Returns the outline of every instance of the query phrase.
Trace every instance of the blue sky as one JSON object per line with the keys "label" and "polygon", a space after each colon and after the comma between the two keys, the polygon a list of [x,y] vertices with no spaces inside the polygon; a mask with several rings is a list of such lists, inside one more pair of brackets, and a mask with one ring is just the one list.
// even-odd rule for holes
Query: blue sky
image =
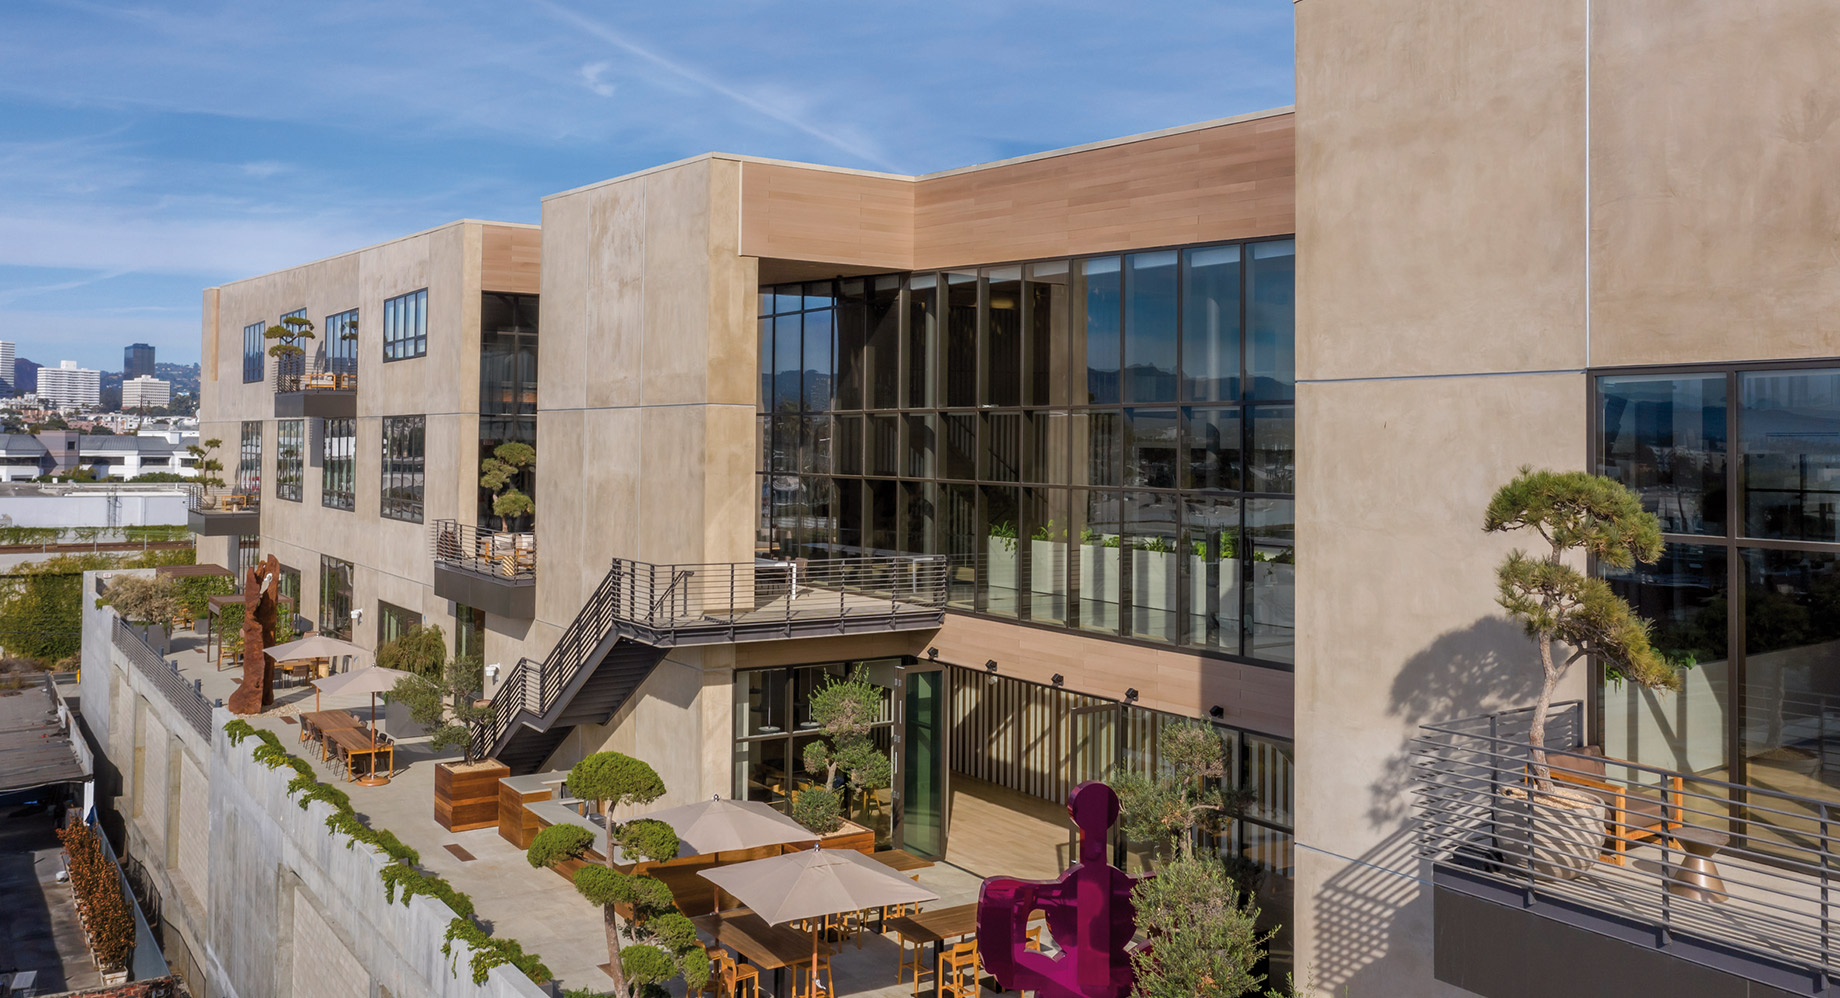
{"label": "blue sky", "polygon": [[1200,3],[954,3],[704,2],[598,3],[587,0],[319,0],[309,3],[9,1],[0,5],[0,335],[40,364],[66,359],[118,371],[126,343],[155,343],[162,361],[198,360],[200,289],[467,217],[537,222],[540,196],[702,152],[721,151],[916,174],[1289,104],[1293,93],[1292,0],[1210,0]]}

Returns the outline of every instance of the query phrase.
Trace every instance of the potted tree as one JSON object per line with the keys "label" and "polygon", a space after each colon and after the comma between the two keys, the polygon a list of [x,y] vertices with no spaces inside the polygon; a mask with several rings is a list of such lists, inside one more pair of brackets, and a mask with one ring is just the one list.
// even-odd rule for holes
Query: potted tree
{"label": "potted tree", "polygon": [[1133,604],[1136,609],[1162,612],[1172,614],[1176,611],[1175,598],[1177,590],[1175,545],[1167,538],[1157,535],[1138,540],[1132,551],[1133,589]]}
{"label": "potted tree", "polygon": [[1057,526],[1052,519],[1036,528],[1031,538],[1031,594],[1040,597],[1064,597],[1065,591],[1067,532],[1065,526]]}
{"label": "potted tree", "polygon": [[1017,575],[1017,550],[1018,534],[1016,525],[1012,520],[990,524],[988,530],[986,584],[990,591],[1015,590]]}
{"label": "potted tree", "polygon": [[[1505,853],[1544,876],[1571,880],[1591,868],[1605,835],[1604,804],[1591,793],[1555,786],[1545,750],[1545,726],[1554,692],[1574,662],[1595,653],[1609,678],[1658,689],[1678,689],[1679,670],[1651,646],[1649,625],[1600,578],[1585,574],[1566,562],[1566,556],[1588,555],[1609,566],[1628,569],[1637,562],[1654,563],[1663,551],[1659,524],[1629,489],[1612,479],[1583,472],[1557,472],[1523,467],[1515,478],[1496,492],[1485,511],[1485,532],[1532,530],[1545,544],[1537,555],[1514,549],[1497,568],[1498,603],[1522,626],[1537,649],[1543,679],[1529,722],[1531,788],[1507,787],[1500,792],[1518,804],[1506,810],[1499,828]],[[1570,652],[1561,659],[1554,646],[1561,644]]]}
{"label": "potted tree", "polygon": [[[569,793],[592,804],[608,833],[609,844],[601,863],[580,865],[571,876],[576,889],[588,902],[601,906],[610,961],[602,967],[614,981],[614,993],[632,998],[663,993],[663,984],[680,975],[693,995],[707,981],[710,969],[707,954],[691,921],[676,909],[670,889],[660,880],[635,871],[638,864],[664,862],[677,856],[680,842],[671,826],[645,818],[616,824],[612,810],[629,804],[649,804],[665,794],[665,785],[652,767],[637,759],[612,751],[592,754],[572,767],[566,784]],[[532,867],[554,867],[580,860],[594,843],[595,833],[577,824],[556,824],[539,831],[526,853]],[[623,872],[615,867],[613,846],[619,849],[635,872]],[[633,942],[622,945],[622,932]]]}
{"label": "potted tree", "polygon": [[486,554],[497,561],[502,575],[513,578],[518,572],[518,553],[522,550],[534,551],[534,535],[527,546],[524,534],[511,534],[511,520],[534,514],[534,500],[516,487],[516,481],[522,471],[534,465],[536,452],[530,445],[514,441],[499,444],[481,464],[480,486],[493,495],[492,512],[500,519],[500,532],[492,541],[492,549]]}
{"label": "potted tree", "polygon": [[285,317],[276,325],[270,326],[264,333],[264,338],[273,341],[268,350],[269,355],[277,357],[277,389],[284,391],[297,391],[301,389],[305,350],[301,343],[315,338],[314,327],[311,321],[303,316],[293,315]]}
{"label": "potted tree", "polygon": [[188,454],[194,458],[194,473],[191,480],[200,486],[200,509],[209,509],[215,507],[216,497],[210,493],[212,488],[222,489],[226,483],[222,476],[224,467],[214,454],[223,443],[219,437],[203,440],[201,444],[188,445],[186,449]]}
{"label": "potted tree", "polygon": [[882,712],[881,690],[869,682],[860,665],[845,680],[834,677],[811,693],[810,714],[822,736],[805,747],[802,760],[807,771],[823,781],[795,794],[789,814],[796,821],[819,835],[819,841],[827,847],[874,851],[874,830],[848,819],[852,803],[862,794],[865,804],[859,813],[867,813],[869,796],[891,785],[892,769],[888,753],[876,745],[871,733]]}
{"label": "potted tree", "polygon": [[450,832],[496,826],[499,780],[510,775],[509,767],[495,760],[477,758],[477,735],[493,717],[491,701],[483,698],[483,666],[480,660],[470,656],[446,661],[438,676],[416,675],[399,681],[391,692],[392,701],[404,706],[415,723],[429,732],[429,745],[437,751],[458,748],[463,752],[460,762],[439,762],[435,768],[435,820]]}
{"label": "potted tree", "polygon": [[1119,553],[1121,540],[1118,535],[1106,535],[1084,526],[1081,531],[1079,564],[1080,576],[1079,591],[1082,600],[1104,603],[1116,607],[1119,601]]}
{"label": "potted tree", "polygon": [[162,656],[169,652],[172,620],[183,609],[169,577],[129,575],[112,578],[106,592],[96,602],[115,608],[122,618],[136,629],[146,643]]}

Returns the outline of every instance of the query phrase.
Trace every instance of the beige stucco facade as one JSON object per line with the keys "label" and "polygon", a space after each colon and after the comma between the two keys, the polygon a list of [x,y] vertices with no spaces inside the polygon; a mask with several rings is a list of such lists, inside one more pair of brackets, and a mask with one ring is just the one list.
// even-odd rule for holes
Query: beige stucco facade
{"label": "beige stucco facade", "polygon": [[[1298,573],[1298,962],[1337,995],[1410,996],[1463,993],[1434,981],[1428,869],[1415,855],[1404,751],[1417,724],[1530,702],[1538,670],[1532,647],[1493,603],[1493,568],[1515,539],[1481,533],[1483,504],[1522,465],[1583,470],[1589,458],[1590,369],[1612,366],[1835,356],[1840,346],[1828,320],[1840,275],[1832,185],[1835,90],[1831,52],[1840,14],[1831,4],[1531,4],[1487,1],[1439,8],[1395,0],[1301,0],[1297,5],[1299,547],[1312,553]],[[1584,697],[1587,677],[1580,666],[1559,696]]]}

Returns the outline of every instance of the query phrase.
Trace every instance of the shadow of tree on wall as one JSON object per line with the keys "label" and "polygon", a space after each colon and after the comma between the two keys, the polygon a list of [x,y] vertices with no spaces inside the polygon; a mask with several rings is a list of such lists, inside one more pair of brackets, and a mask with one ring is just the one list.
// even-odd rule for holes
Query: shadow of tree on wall
{"label": "shadow of tree on wall", "polygon": [[[1413,814],[1410,733],[1376,768],[1378,773],[1368,788],[1367,818],[1371,829],[1381,834],[1380,842],[1324,880],[1312,898],[1313,966],[1326,993],[1360,995],[1418,994],[1432,973],[1429,863],[1420,859]],[[1390,688],[1385,715],[1414,730],[1418,725],[1527,705],[1537,696],[1541,676],[1535,651],[1520,627],[1502,616],[1489,616],[1444,633],[1404,661]]]}

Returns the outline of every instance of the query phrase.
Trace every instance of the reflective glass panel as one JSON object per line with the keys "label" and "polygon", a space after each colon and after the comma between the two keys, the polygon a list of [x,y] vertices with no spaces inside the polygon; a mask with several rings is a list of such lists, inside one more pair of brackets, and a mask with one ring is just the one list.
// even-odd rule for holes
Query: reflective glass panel
{"label": "reflective glass panel", "polygon": [[1078,261],[1082,312],[1082,339],[1085,349],[1086,399],[1073,401],[1091,404],[1114,404],[1120,401],[1121,335],[1121,292],[1120,261],[1115,256]]}
{"label": "reflective glass panel", "polygon": [[1289,399],[1294,397],[1294,296],[1295,250],[1293,240],[1250,243],[1247,271],[1247,323],[1245,387],[1249,399]]}
{"label": "reflective glass panel", "polygon": [[936,404],[938,333],[937,277],[932,274],[915,274],[908,277],[907,334],[907,390],[905,405],[910,408],[930,407]]}
{"label": "reflective glass panel", "polygon": [[1295,458],[1294,441],[1294,409],[1289,406],[1253,406],[1244,410],[1249,423],[1251,449],[1247,465],[1247,490],[1257,492],[1290,493],[1294,491]]}
{"label": "reflective glass panel", "polygon": [[979,419],[976,414],[947,413],[942,415],[940,424],[945,441],[945,457],[943,477],[950,479],[971,480],[976,479],[977,439],[977,426]]}
{"label": "reflective glass panel", "polygon": [[946,406],[969,407],[977,405],[978,317],[978,279],[976,273],[951,273],[946,275],[947,316],[945,357],[946,371]]}
{"label": "reflective glass panel", "polygon": [[1240,633],[1244,587],[1240,547],[1240,512],[1238,499],[1205,497],[1185,501],[1182,552],[1187,561],[1186,602],[1187,623],[1183,639],[1186,644],[1236,654],[1240,652]]}
{"label": "reflective glass panel", "polygon": [[1179,502],[1176,496],[1165,493],[1133,493],[1125,493],[1123,530],[1129,552],[1130,632],[1133,636],[1163,642],[1174,642],[1177,635],[1180,562],[1177,528]]}
{"label": "reflective glass panel", "polygon": [[985,392],[982,405],[1013,406],[1021,403],[1022,373],[1023,308],[1020,267],[1000,267],[987,271],[987,302],[984,347]]}
{"label": "reflective glass panel", "polygon": [[778,316],[774,321],[774,407],[778,410],[793,410],[799,408],[801,395],[801,350],[802,346],[801,317],[796,314]]}
{"label": "reflective glass panel", "polygon": [[857,279],[839,281],[839,295],[835,311],[836,341],[835,376],[836,408],[849,410],[863,408],[866,359],[866,309],[864,281]]}
{"label": "reflective glass panel", "polygon": [[1289,500],[1249,499],[1245,501],[1246,532],[1251,560],[1247,655],[1282,662],[1294,662],[1295,542],[1293,502]]}
{"label": "reflective glass panel", "polygon": [[1068,264],[1065,260],[1028,265],[1024,288],[1028,312],[1027,320],[1030,357],[1027,378],[1029,392],[1028,405],[1066,405],[1068,401],[1070,341],[1068,331]]}
{"label": "reflective glass panel", "polygon": [[803,387],[805,408],[815,411],[824,411],[832,408],[834,350],[835,344],[834,311],[829,308],[805,313],[803,319],[804,352],[803,359]]}
{"label": "reflective glass panel", "polygon": [[[1743,552],[1746,608],[1744,624],[1744,717],[1740,735],[1750,783],[1830,802],[1840,802],[1840,774],[1829,761],[1829,750],[1840,750],[1840,734],[1831,720],[1840,709],[1840,553],[1751,549]],[[1810,814],[1808,820],[1762,815],[1767,819],[1805,833],[1814,831],[1821,815]],[[1794,812],[1794,804],[1771,800],[1771,807]]]}
{"label": "reflective glass panel", "polygon": [[893,477],[899,473],[899,441],[900,415],[870,415],[867,419],[867,445],[868,449],[867,474]]}
{"label": "reflective glass panel", "polygon": [[1241,438],[1239,409],[1190,408],[1185,410],[1186,423],[1183,468],[1183,488],[1237,491],[1241,486]]}
{"label": "reflective glass panel", "polygon": [[986,541],[984,582],[985,594],[985,611],[999,616],[1014,617],[1018,615],[1020,527],[1017,488],[985,486],[983,490],[986,522]]}
{"label": "reflective glass panel", "polygon": [[1029,564],[1027,587],[1031,619],[1043,622],[1064,622],[1066,618],[1066,581],[1068,566],[1068,531],[1067,494],[1063,489],[1024,489],[1024,514],[1023,527],[1028,537],[1026,548]]}
{"label": "reflective glass panel", "polygon": [[1125,483],[1132,486],[1154,488],[1175,488],[1177,484],[1178,452],[1177,409],[1125,409],[1128,432],[1128,448],[1126,456]]}
{"label": "reflective glass panel", "polygon": [[[1614,591],[1654,625],[1653,643],[1662,652],[1691,659],[1695,664],[1683,673],[1681,691],[1649,690],[1632,683],[1607,683],[1602,693],[1606,756],[1678,771],[1702,773],[1722,770],[1727,764],[1729,682],[1727,557],[1723,547],[1669,544],[1658,563],[1622,570],[1606,567],[1603,574]],[[1649,783],[1653,779],[1639,772],[1615,774]]]}
{"label": "reflective glass panel", "polygon": [[1239,399],[1240,349],[1240,246],[1222,246],[1186,250],[1183,254],[1184,277],[1183,324],[1183,377],[1187,399],[1197,401],[1235,401]]}
{"label": "reflective glass panel", "polygon": [[1079,621],[1082,628],[1116,633],[1120,628],[1121,562],[1121,498],[1117,493],[1078,490],[1073,493],[1073,529],[1077,538],[1076,583],[1079,601]]}
{"label": "reflective glass panel", "polygon": [[984,429],[985,438],[982,453],[983,465],[980,477],[987,481],[1015,482],[1020,479],[1022,415],[1017,411],[986,414]]}
{"label": "reflective glass panel", "polygon": [[1172,402],[1176,400],[1177,348],[1178,255],[1174,250],[1134,254],[1125,258],[1124,341],[1124,402]]}
{"label": "reflective glass panel", "polygon": [[868,406],[886,409],[898,407],[899,369],[901,347],[899,335],[900,320],[899,303],[900,280],[896,277],[880,277],[872,280],[867,306],[869,367]]}
{"label": "reflective glass panel", "polygon": [[1025,424],[1028,435],[1023,473],[1024,481],[1051,484],[1068,484],[1068,435],[1072,418],[1067,412],[1029,411],[1025,416]]}
{"label": "reflective glass panel", "polygon": [[1745,536],[1829,542],[1840,541],[1840,369],[1790,372],[1752,372],[1740,374],[1741,407],[1738,420],[1745,492],[1742,498]]}
{"label": "reflective glass panel", "polygon": [[1605,377],[1598,379],[1601,473],[1618,480],[1641,496],[1645,509],[1656,515],[1667,533],[1725,534],[1726,476],[1726,377],[1722,375],[1678,378],[1667,376]]}

